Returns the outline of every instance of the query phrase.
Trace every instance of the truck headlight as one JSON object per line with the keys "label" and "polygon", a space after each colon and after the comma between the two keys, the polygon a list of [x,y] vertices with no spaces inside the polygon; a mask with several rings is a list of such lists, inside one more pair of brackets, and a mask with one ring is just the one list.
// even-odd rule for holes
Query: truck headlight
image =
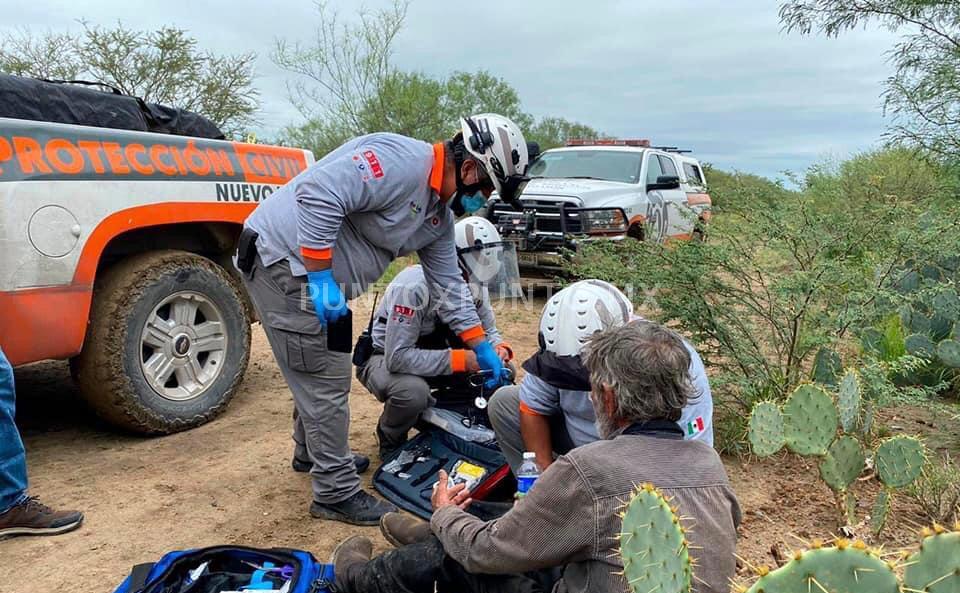
{"label": "truck headlight", "polygon": [[581,210],[582,222],[582,231],[586,234],[601,234],[605,235],[626,233],[628,227],[626,215],[621,208],[601,208],[597,209],[585,209]]}

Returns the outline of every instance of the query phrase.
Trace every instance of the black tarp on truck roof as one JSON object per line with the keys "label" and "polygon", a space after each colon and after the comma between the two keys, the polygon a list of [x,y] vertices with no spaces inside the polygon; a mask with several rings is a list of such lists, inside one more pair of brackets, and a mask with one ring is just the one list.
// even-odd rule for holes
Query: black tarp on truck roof
{"label": "black tarp on truck roof", "polygon": [[138,98],[120,93],[106,86],[95,83],[77,83],[58,81],[50,81],[0,74],[0,117],[149,132],[214,139],[223,139],[225,134],[209,119],[189,111],[152,103],[147,103]]}

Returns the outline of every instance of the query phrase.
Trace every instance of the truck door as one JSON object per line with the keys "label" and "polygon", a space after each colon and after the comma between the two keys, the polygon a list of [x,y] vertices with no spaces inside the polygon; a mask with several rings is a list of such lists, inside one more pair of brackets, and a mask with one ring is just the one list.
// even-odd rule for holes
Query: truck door
{"label": "truck door", "polygon": [[[651,152],[647,157],[645,178],[647,203],[646,210],[646,231],[648,239],[660,242],[673,235],[688,232],[692,232],[693,224],[684,220],[681,209],[686,207],[682,204],[686,199],[686,194],[679,188],[661,188],[655,187],[663,176],[677,176],[677,171],[672,159]],[[689,225],[689,231],[684,231],[685,225]]]}
{"label": "truck door", "polygon": [[[682,237],[687,238],[691,237],[695,226],[696,216],[689,206],[686,191],[681,187],[667,190],[660,190],[668,206],[669,215],[667,233],[667,237]],[[662,154],[657,155],[663,176],[676,177],[681,176],[672,157]]]}

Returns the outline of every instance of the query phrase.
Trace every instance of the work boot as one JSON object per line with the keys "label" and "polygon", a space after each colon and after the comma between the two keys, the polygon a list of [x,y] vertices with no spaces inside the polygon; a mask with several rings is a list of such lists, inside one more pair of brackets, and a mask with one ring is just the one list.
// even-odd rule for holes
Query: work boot
{"label": "work boot", "polygon": [[314,501],[310,507],[310,513],[313,517],[337,521],[362,526],[370,526],[377,525],[384,514],[398,511],[397,507],[390,503],[379,499],[369,494],[365,490],[360,490],[356,493],[343,501],[335,503],[322,503]]}
{"label": "work boot", "polygon": [[388,438],[384,433],[378,423],[376,430],[376,436],[379,448],[379,455],[381,462],[385,460],[406,443],[407,438],[397,441]]}
{"label": "work boot", "polygon": [[361,535],[353,535],[342,541],[334,550],[328,562],[334,566],[334,574],[336,579],[346,581],[349,574],[371,559],[373,550],[373,544],[371,540]]}
{"label": "work boot", "polygon": [[[370,466],[370,458],[359,453],[353,452],[352,454],[357,473],[362,474],[368,470]],[[312,467],[312,462],[308,459],[299,459],[295,453],[291,464],[294,471],[302,473],[307,473],[311,471]]]}
{"label": "work boot", "polygon": [[84,519],[82,513],[75,511],[56,511],[39,502],[36,498],[30,497],[0,515],[0,539],[10,536],[25,535],[54,535],[64,533],[78,528]]}
{"label": "work boot", "polygon": [[409,514],[391,512],[382,516],[379,523],[381,532],[386,540],[397,548],[429,539],[433,534],[429,523]]}

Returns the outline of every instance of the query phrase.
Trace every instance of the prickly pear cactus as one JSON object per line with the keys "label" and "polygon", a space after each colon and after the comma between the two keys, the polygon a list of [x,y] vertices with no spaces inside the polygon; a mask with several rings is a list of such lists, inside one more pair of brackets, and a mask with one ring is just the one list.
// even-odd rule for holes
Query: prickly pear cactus
{"label": "prickly pear cactus", "polygon": [[804,552],[797,552],[787,564],[771,572],[760,570],[761,576],[746,592],[750,593],[899,593],[900,589],[894,572],[890,565],[879,558],[861,542],[850,543],[845,540],[837,540],[835,547],[819,548]]}
{"label": "prickly pear cactus", "polygon": [[922,533],[923,538],[919,550],[907,560],[904,575],[904,591],[911,593],[960,593],[960,531],[951,532],[936,524],[933,529],[925,529]]}
{"label": "prickly pear cactus", "polygon": [[832,399],[823,389],[811,384],[806,384],[798,387],[789,397],[783,407],[785,441],[788,448],[795,453],[802,455],[824,455],[837,432],[838,416],[837,408]]}
{"label": "prickly pear cactus", "polygon": [[883,441],[877,449],[874,458],[879,480],[889,488],[902,488],[910,484],[920,475],[925,459],[925,450],[923,445],[917,438],[905,436],[898,436]]}
{"label": "prickly pear cactus", "polygon": [[906,338],[904,343],[907,353],[913,356],[927,359],[931,359],[936,356],[937,344],[930,338],[926,335],[922,334],[912,334]]}
{"label": "prickly pear cactus", "polygon": [[819,467],[821,477],[831,489],[837,492],[844,492],[862,472],[865,466],[865,454],[862,446],[859,441],[852,437],[846,436],[841,436],[831,444]]}
{"label": "prickly pear cactus", "polygon": [[632,593],[688,593],[691,587],[692,575],[692,566],[684,530],[677,515],[664,498],[650,483],[637,488],[621,513],[620,554],[624,568],[623,573]]}
{"label": "prickly pear cactus", "polygon": [[[960,369],[960,341],[953,339],[945,339],[938,344],[936,350],[937,357],[941,363],[948,367],[955,369]],[[956,326],[960,329],[960,323]]]}
{"label": "prickly pear cactus", "polygon": [[824,347],[819,349],[815,357],[811,375],[811,379],[815,382],[823,385],[827,385],[832,387],[837,385],[838,378],[842,370],[842,364],[840,356],[837,352],[828,348]]}
{"label": "prickly pear cactus", "polygon": [[859,428],[861,415],[861,404],[862,400],[859,373],[854,369],[848,369],[840,380],[837,393],[837,406],[839,414],[841,427],[844,433],[851,434]]}
{"label": "prickly pear cactus", "polygon": [[875,534],[880,534],[885,525],[890,506],[890,491],[884,487],[878,494],[873,507],[871,515],[871,527]]}
{"label": "prickly pear cactus", "polygon": [[756,455],[763,457],[775,454],[782,448],[785,442],[784,437],[783,417],[779,407],[774,402],[760,402],[754,406],[750,418],[748,436],[752,449]]}
{"label": "prickly pear cactus", "polygon": [[933,298],[932,305],[932,309],[939,315],[955,323],[960,317],[960,297],[955,290],[949,288],[940,292]]}

